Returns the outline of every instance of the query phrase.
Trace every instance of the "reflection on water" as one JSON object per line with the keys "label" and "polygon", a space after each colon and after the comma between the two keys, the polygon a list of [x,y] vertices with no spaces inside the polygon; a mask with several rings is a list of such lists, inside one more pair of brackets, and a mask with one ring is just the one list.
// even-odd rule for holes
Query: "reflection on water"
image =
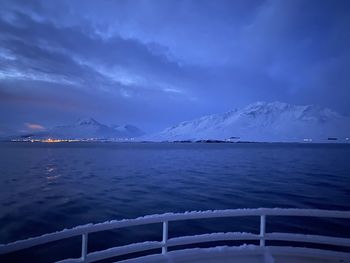
{"label": "reflection on water", "polygon": [[57,173],[57,167],[55,165],[49,164],[46,168],[46,178],[49,180],[54,180],[60,177],[62,175],[58,174]]}

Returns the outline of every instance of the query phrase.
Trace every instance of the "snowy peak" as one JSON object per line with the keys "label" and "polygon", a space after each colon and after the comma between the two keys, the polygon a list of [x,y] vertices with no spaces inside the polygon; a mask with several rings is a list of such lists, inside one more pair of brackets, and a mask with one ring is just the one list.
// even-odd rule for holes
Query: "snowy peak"
{"label": "snowy peak", "polygon": [[225,113],[209,115],[190,121],[186,121],[166,129],[162,132],[153,136],[153,139],[166,140],[200,140],[215,139],[222,140],[233,137],[238,137],[244,141],[296,141],[296,142],[311,138],[316,141],[328,140],[326,138],[345,138],[350,137],[350,123],[349,118],[343,116],[332,110],[311,105],[294,105],[281,102],[256,102],[238,110],[233,110]]}
{"label": "snowy peak", "polygon": [[262,102],[257,102],[247,106],[241,110],[241,114],[244,114],[251,117],[259,117],[266,116],[264,117],[279,116],[288,115],[289,118],[297,119],[307,121],[323,122],[329,120],[333,120],[341,117],[338,113],[330,109],[326,108],[322,108],[317,106],[311,105],[304,105],[306,106],[298,105],[293,105],[281,102],[274,102],[270,103]]}
{"label": "snowy peak", "polygon": [[276,111],[287,111],[292,105],[287,104],[282,102],[271,102],[273,103],[260,102],[262,101],[251,104],[250,104],[243,109],[243,112],[250,113],[256,113],[256,114],[260,113],[264,114]]}
{"label": "snowy peak", "polygon": [[75,125],[80,126],[88,125],[97,126],[101,126],[101,124],[94,119],[90,117],[91,118],[81,118],[76,121]]}
{"label": "snowy peak", "polygon": [[[111,127],[101,123],[90,117],[91,118],[82,118],[71,124],[67,125],[57,126],[48,130],[44,133],[35,133],[29,136],[32,138],[41,139],[49,138],[62,139],[70,139],[93,140],[101,140],[99,139],[108,140],[129,140],[144,134],[141,130],[136,127],[131,125],[115,126]],[[114,127],[118,127],[117,129]]]}

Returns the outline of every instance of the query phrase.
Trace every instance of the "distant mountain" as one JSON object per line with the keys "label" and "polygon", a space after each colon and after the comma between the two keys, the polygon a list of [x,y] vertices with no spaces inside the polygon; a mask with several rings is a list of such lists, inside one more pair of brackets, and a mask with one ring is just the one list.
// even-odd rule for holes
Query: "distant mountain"
{"label": "distant mountain", "polygon": [[83,118],[85,119],[80,119],[74,123],[69,125],[57,126],[46,131],[23,135],[22,134],[22,138],[25,137],[36,139],[54,138],[59,139],[128,139],[137,137],[142,135],[145,133],[136,127],[131,125],[117,126],[108,126],[100,123],[92,118]]}
{"label": "distant mountain", "polygon": [[111,126],[114,130],[120,132],[118,133],[123,134],[127,137],[139,137],[145,134],[144,132],[137,127],[132,125],[115,125]]}
{"label": "distant mountain", "polygon": [[303,106],[277,102],[268,103],[264,102],[257,102],[238,110],[233,110],[225,113],[209,115],[190,121],[186,121],[166,129],[159,133],[148,137],[147,139],[160,141],[193,140],[223,140],[231,138],[234,140],[247,141],[272,142],[287,142],[314,141],[346,141],[346,137],[350,137],[350,118],[342,116],[333,110],[310,105]]}

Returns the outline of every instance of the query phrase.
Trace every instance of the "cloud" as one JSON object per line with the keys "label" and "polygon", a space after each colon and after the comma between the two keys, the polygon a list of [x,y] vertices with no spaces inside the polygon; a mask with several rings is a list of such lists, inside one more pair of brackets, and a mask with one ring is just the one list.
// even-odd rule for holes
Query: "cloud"
{"label": "cloud", "polygon": [[180,90],[175,88],[167,87],[169,88],[166,88],[162,89],[166,92],[172,93],[181,94],[184,92]]}
{"label": "cloud", "polygon": [[[52,76],[53,80],[60,78],[68,81],[72,83],[79,83],[83,85],[91,84],[91,81],[99,83],[104,81],[107,82],[118,82],[118,73],[120,68],[133,74],[142,76],[148,82],[140,84],[145,85],[156,81],[160,78],[164,79],[171,78],[172,74],[180,70],[177,64],[170,61],[164,56],[153,54],[149,48],[135,39],[124,39],[119,36],[114,36],[106,41],[95,34],[94,30],[90,28],[86,25],[88,33],[81,28],[59,27],[47,21],[41,22],[33,20],[30,16],[20,13],[15,13],[16,19],[13,23],[4,20],[0,21],[0,28],[5,39],[2,39],[2,45],[3,53],[11,55],[17,59],[11,63],[7,63],[2,69],[3,77],[7,74],[11,77],[15,77],[9,73],[15,69],[25,75],[33,79],[35,74],[39,77],[45,74]],[[120,83],[125,82],[125,77],[120,75]],[[116,71],[113,78],[109,77]]]}
{"label": "cloud", "polygon": [[33,131],[42,131],[46,129],[45,127],[39,124],[31,123],[25,123],[26,128]]}
{"label": "cloud", "polygon": [[[277,100],[300,104],[318,104],[339,110],[344,113],[350,112],[348,103],[350,75],[346,73],[350,59],[350,31],[346,29],[350,23],[350,5],[348,1],[321,0],[316,4],[312,1],[289,0],[281,1],[260,0],[244,1],[187,1],[156,0],[114,1],[29,1],[3,0],[0,14],[0,110],[9,114],[0,114],[0,121],[9,123],[15,120],[22,123],[29,119],[45,124],[53,120],[75,118],[79,115],[96,115],[108,122],[133,122],[151,129],[161,128],[181,120],[236,108],[257,100],[273,101]],[[50,118],[45,117],[43,112],[50,112]]]}

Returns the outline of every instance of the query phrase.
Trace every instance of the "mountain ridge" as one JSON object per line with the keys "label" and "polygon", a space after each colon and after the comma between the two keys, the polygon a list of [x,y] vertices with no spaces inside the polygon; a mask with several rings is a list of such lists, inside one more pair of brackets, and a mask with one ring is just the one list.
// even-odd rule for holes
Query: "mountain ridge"
{"label": "mountain ridge", "polygon": [[343,116],[336,112],[328,108],[323,108],[313,105],[294,105],[277,101],[268,103],[259,101],[248,105],[240,109],[236,109],[223,113],[207,115],[190,121],[185,121],[167,128],[161,132],[147,137],[151,140],[163,141],[190,140],[225,140],[232,137],[239,138],[243,141],[272,142],[299,142],[308,139],[316,141],[324,141],[331,137],[344,139],[350,137],[350,118]]}
{"label": "mountain ridge", "polygon": [[36,139],[45,139],[49,138],[62,139],[116,139],[121,140],[125,139],[129,139],[141,136],[145,134],[142,130],[135,126],[129,124],[123,125],[115,125],[109,126],[101,123],[90,117],[88,118],[81,118],[71,124],[63,125],[56,126],[45,131],[26,133],[28,134],[23,134],[19,137],[25,138]]}

